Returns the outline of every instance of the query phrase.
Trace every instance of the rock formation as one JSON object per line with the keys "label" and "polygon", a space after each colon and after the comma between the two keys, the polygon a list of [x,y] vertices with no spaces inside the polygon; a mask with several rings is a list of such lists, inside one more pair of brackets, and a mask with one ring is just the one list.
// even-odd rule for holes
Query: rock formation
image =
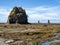
{"label": "rock formation", "polygon": [[26,13],[24,9],[20,7],[14,7],[10,13],[10,15],[8,17],[8,21],[6,21],[10,24],[17,24],[15,23],[22,24],[28,24],[27,14]]}

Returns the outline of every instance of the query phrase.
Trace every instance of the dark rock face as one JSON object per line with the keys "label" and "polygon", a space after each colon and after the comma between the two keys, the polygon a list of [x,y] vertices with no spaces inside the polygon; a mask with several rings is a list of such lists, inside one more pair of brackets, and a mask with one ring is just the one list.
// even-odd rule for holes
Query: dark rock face
{"label": "dark rock face", "polygon": [[28,24],[28,21],[27,16],[25,10],[20,7],[14,7],[10,14],[8,18],[8,21],[6,21],[10,24],[17,24],[15,23],[22,24]]}

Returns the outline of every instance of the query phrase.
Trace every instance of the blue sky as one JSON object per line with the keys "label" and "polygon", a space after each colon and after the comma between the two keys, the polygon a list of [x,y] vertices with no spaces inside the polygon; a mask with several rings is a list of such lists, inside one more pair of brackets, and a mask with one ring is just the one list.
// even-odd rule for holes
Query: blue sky
{"label": "blue sky", "polygon": [[28,16],[28,21],[31,22],[36,22],[37,24],[38,20],[43,23],[47,22],[47,20],[51,20],[52,23],[60,23],[60,0],[0,0],[0,22],[7,22],[8,16],[10,12],[14,6],[18,6],[19,7],[20,6],[25,9]]}

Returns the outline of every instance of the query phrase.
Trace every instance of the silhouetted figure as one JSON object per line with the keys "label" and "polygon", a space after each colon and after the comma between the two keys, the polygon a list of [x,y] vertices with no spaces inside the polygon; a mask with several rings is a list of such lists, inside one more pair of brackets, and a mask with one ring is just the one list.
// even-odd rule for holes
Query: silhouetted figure
{"label": "silhouetted figure", "polygon": [[50,20],[48,20],[48,24],[50,24]]}
{"label": "silhouetted figure", "polygon": [[40,23],[39,19],[38,21],[38,25]]}

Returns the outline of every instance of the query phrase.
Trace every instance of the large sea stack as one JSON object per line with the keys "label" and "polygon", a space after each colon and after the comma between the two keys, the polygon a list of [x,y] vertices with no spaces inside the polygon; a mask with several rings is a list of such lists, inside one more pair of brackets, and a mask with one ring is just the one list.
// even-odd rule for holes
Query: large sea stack
{"label": "large sea stack", "polygon": [[28,21],[26,11],[21,7],[14,7],[10,13],[10,15],[8,17],[8,21],[6,21],[10,24],[17,24],[15,23],[20,24],[28,24]]}

